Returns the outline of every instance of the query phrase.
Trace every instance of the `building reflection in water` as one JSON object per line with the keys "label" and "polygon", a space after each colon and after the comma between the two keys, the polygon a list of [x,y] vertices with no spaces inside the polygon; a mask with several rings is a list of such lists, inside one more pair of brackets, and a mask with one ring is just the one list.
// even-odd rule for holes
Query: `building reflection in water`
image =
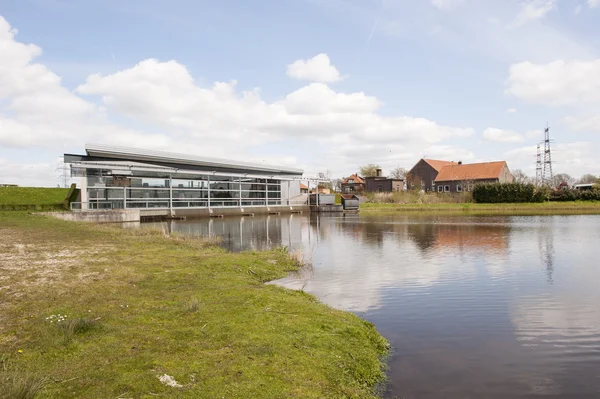
{"label": "building reflection in water", "polygon": [[599,268],[594,266],[599,255],[600,225],[598,217],[475,217],[367,216],[290,215],[179,221],[157,226],[178,233],[199,236],[221,237],[223,246],[231,251],[258,250],[284,246],[305,251],[314,267],[273,283],[312,293],[331,306],[356,312],[374,323],[391,342],[398,354],[390,359],[390,395],[409,398],[522,397],[538,394],[579,397],[600,391],[600,311]]}

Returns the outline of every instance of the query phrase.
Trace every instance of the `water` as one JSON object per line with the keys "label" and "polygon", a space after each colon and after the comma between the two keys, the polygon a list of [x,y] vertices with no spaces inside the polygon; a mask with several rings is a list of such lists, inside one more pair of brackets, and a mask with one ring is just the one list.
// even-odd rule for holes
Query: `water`
{"label": "water", "polygon": [[231,219],[169,222],[167,229],[193,235],[219,235],[229,250],[263,249],[281,245],[302,249],[313,264],[311,270],[290,276],[275,283],[313,293],[330,306],[354,312],[373,323],[394,347],[389,363],[387,397],[418,398],[599,398],[600,391],[600,216],[509,216],[467,217],[379,216],[313,217],[294,215]]}

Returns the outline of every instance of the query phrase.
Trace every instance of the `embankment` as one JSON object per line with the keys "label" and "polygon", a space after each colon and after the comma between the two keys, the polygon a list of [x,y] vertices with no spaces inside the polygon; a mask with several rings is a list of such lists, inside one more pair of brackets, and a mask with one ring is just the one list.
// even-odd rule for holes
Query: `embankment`
{"label": "embankment", "polygon": [[330,308],[306,293],[264,284],[300,267],[284,249],[267,252],[228,253],[208,242],[180,237],[166,237],[160,232],[75,223],[18,212],[0,212],[0,357],[0,394],[19,388],[38,393],[38,398],[120,398],[133,397],[206,398],[314,398],[341,397],[374,398],[373,388],[384,376],[381,360],[389,346],[372,325],[352,314]]}

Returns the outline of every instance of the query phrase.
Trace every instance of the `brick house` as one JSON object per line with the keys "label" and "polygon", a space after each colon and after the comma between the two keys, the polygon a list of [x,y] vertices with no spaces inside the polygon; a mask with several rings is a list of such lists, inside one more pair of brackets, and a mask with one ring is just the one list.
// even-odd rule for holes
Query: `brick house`
{"label": "brick house", "polygon": [[458,163],[440,160],[422,159],[407,173],[406,180],[408,189],[414,189],[428,191],[433,191],[435,186],[435,180],[442,169],[447,166],[454,165],[458,165]]}
{"label": "brick house", "polygon": [[403,191],[405,183],[404,179],[400,179],[384,177],[381,169],[377,169],[377,175],[372,177],[365,177],[366,185],[366,191],[371,192],[384,192]]}
{"label": "brick house", "polygon": [[354,174],[342,180],[341,189],[342,193],[357,193],[364,192],[366,188],[365,180],[356,174]]}
{"label": "brick house", "polygon": [[468,164],[464,164],[460,163],[446,166],[442,168],[435,178],[435,188],[437,192],[456,192],[471,191],[474,185],[478,183],[511,183],[515,180],[504,160],[497,162],[491,162]]}

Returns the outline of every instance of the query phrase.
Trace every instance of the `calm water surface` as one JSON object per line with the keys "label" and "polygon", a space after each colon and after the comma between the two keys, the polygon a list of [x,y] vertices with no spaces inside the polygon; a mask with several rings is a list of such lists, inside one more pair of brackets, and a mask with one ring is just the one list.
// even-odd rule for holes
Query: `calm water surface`
{"label": "calm water surface", "polygon": [[600,398],[600,216],[500,216],[482,217],[360,216],[321,217],[292,215],[193,221],[175,221],[164,225],[167,229],[187,234],[221,236],[224,246],[232,250],[263,249],[281,245],[302,249],[313,264],[312,269],[275,282],[287,287],[306,290],[332,306],[353,312],[374,323],[395,348],[389,363],[388,397],[417,398]]}

